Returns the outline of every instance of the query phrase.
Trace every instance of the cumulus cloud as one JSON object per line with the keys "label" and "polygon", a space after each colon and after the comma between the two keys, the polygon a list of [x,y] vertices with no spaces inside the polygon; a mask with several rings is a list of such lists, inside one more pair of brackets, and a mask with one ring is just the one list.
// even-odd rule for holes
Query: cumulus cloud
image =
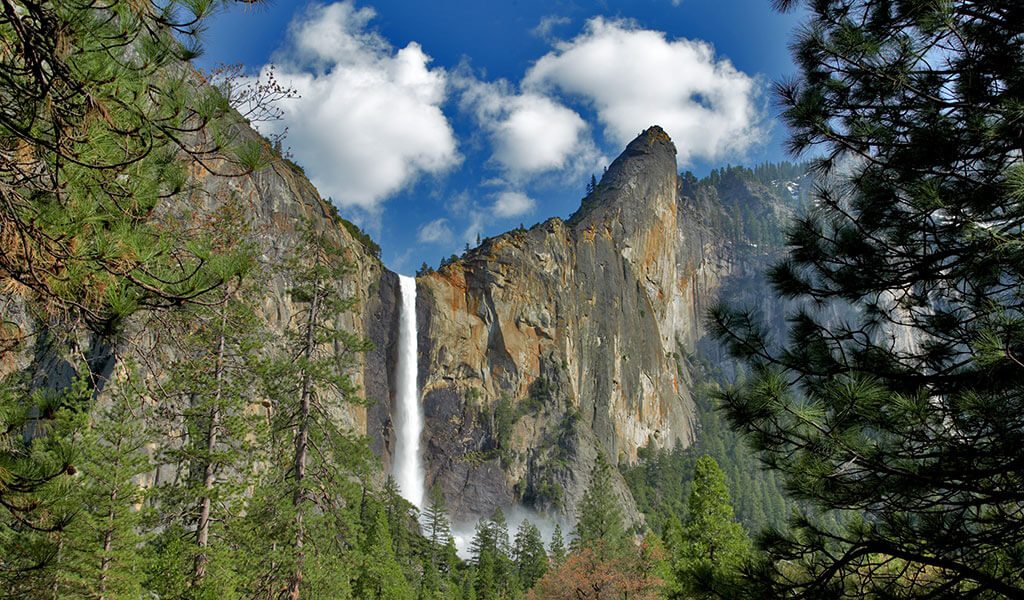
{"label": "cumulus cloud", "polygon": [[451,229],[448,225],[448,220],[444,218],[439,218],[419,226],[417,234],[417,240],[422,243],[450,244],[453,238],[453,233]]}
{"label": "cumulus cloud", "polygon": [[424,174],[440,174],[461,161],[451,125],[440,108],[445,99],[448,74],[441,68],[429,68],[430,58],[415,41],[396,51],[382,36],[366,28],[376,12],[369,8],[357,8],[349,1],[324,6],[316,4],[290,24],[288,44],[274,54],[278,79],[296,89],[301,97],[283,101],[284,121],[271,125],[288,128],[288,143],[317,188],[343,206],[357,206],[373,213],[379,209],[381,202]]}
{"label": "cumulus cloud", "polygon": [[515,217],[527,214],[533,210],[535,206],[535,201],[522,192],[516,191],[505,191],[498,194],[492,208],[494,215],[500,218],[506,218]]}
{"label": "cumulus cloud", "polygon": [[572,160],[592,147],[587,131],[587,124],[575,111],[542,94],[533,93],[517,94],[507,81],[483,82],[464,71],[455,80],[455,85],[461,92],[460,106],[474,115],[478,124],[489,134],[493,145],[492,159],[508,173],[519,176],[566,168]]}
{"label": "cumulus cloud", "polygon": [[668,41],[664,33],[640,29],[626,21],[597,17],[588,21],[584,32],[570,41],[557,43],[554,50],[541,58],[528,71],[521,87],[528,93],[547,94],[557,91],[581,98],[594,108],[608,138],[623,145],[651,124],[661,125],[676,142],[679,164],[686,164],[696,158],[717,159],[731,153],[740,153],[761,140],[763,112],[759,104],[760,86],[757,80],[738,70],[726,59],[716,57],[713,48],[705,42],[682,39]]}

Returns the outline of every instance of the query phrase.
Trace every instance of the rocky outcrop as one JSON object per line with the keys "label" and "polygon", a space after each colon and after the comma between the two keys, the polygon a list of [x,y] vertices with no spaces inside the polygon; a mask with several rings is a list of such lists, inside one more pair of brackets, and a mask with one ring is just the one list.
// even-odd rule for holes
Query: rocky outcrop
{"label": "rocky outcrop", "polygon": [[[541,510],[571,512],[588,485],[590,472],[599,451],[612,463],[636,461],[638,449],[650,443],[656,447],[687,446],[697,433],[688,373],[678,365],[678,351],[692,352],[702,334],[702,319],[727,277],[743,270],[756,251],[738,245],[722,232],[721,222],[729,219],[712,188],[690,189],[677,177],[674,146],[663,130],[654,126],[632,141],[569,220],[551,219],[528,230],[516,230],[488,240],[456,262],[419,279],[421,387],[427,422],[424,438],[429,485],[440,485],[455,516],[487,515],[496,507],[523,501]],[[639,519],[621,481],[615,482],[631,520]]]}

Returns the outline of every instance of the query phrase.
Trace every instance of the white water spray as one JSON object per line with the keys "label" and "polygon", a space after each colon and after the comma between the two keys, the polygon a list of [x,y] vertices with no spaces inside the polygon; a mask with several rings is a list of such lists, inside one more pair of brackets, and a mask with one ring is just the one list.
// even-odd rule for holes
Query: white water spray
{"label": "white water spray", "polygon": [[423,428],[423,418],[417,386],[418,361],[415,300],[416,296],[415,278],[399,275],[401,296],[399,335],[399,353],[397,367],[397,386],[396,452],[392,472],[403,496],[418,508],[423,509],[425,477],[420,451],[420,440]]}

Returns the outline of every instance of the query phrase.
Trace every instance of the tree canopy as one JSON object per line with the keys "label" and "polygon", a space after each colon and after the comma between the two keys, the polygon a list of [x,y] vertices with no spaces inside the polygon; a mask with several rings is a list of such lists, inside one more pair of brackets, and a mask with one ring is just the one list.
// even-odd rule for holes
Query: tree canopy
{"label": "tree canopy", "polygon": [[[792,45],[801,76],[776,86],[793,152],[821,152],[816,167],[822,180],[813,209],[793,224],[788,235],[790,253],[768,273],[777,293],[800,306],[790,315],[787,340],[773,340],[751,311],[720,306],[711,317],[718,335],[753,371],[747,384],[723,396],[730,420],[757,446],[765,463],[785,474],[787,491],[810,506],[786,534],[770,533],[763,539],[769,558],[749,575],[768,594],[807,598],[830,597],[1021,597],[1024,593],[1024,489],[1020,485],[1024,456],[1024,362],[1024,253],[1024,171],[1020,146],[1024,134],[1024,5],[1015,0],[968,2],[825,0],[806,3],[808,22]],[[845,511],[862,515],[845,527],[826,526],[819,511]],[[787,10],[801,3],[785,0],[778,3]]]}

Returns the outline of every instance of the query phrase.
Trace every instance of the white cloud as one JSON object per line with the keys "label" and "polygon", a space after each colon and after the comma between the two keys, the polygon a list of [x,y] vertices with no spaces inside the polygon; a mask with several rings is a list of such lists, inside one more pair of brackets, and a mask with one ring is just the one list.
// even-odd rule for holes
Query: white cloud
{"label": "white cloud", "polygon": [[[451,215],[466,224],[461,233],[462,240],[472,246],[476,243],[477,236],[485,236],[485,230],[491,228],[498,220],[524,216],[531,213],[536,209],[536,201],[525,193],[517,190],[507,189],[490,195],[491,201],[480,201],[474,200],[466,193],[459,194],[448,204],[447,209]],[[429,223],[421,229],[429,227],[433,223]],[[446,221],[444,218],[437,221]]]}
{"label": "white cloud", "polygon": [[568,17],[552,15],[542,17],[536,28],[530,30],[532,34],[542,39],[547,40],[551,38],[551,33],[555,27],[568,24],[572,21]]}
{"label": "white cloud", "polygon": [[492,209],[494,215],[500,218],[507,218],[519,216],[527,214],[535,208],[535,201],[522,192],[514,191],[506,191],[498,194]]}
{"label": "white cloud", "polygon": [[351,1],[322,6],[316,4],[290,25],[288,44],[274,55],[278,80],[296,89],[301,97],[281,102],[285,120],[274,125],[278,128],[288,127],[288,144],[318,189],[342,206],[356,206],[375,213],[383,201],[424,174],[440,174],[461,161],[452,129],[440,107],[446,96],[447,72],[441,68],[428,68],[430,58],[415,41],[396,51],[380,34],[366,29],[375,12],[369,8],[356,9]]}
{"label": "white cloud", "polygon": [[446,218],[439,218],[419,226],[417,234],[417,240],[422,243],[450,244],[453,238],[453,233]]}
{"label": "white cloud", "polygon": [[474,114],[479,125],[490,134],[493,147],[492,159],[504,170],[514,176],[519,176],[566,168],[573,158],[587,151],[592,145],[586,134],[587,124],[576,112],[546,96],[534,93],[521,94],[514,92],[507,81],[485,82],[478,79],[464,72],[454,79],[455,86],[461,91],[461,106]]}
{"label": "white cloud", "polygon": [[593,106],[608,138],[620,144],[627,143],[648,126],[658,123],[668,132],[677,146],[679,164],[686,164],[696,158],[717,159],[731,153],[740,153],[759,141],[764,134],[761,124],[763,113],[758,101],[760,87],[757,80],[736,69],[727,59],[716,58],[713,48],[705,42],[681,39],[668,41],[664,33],[637,28],[628,22],[597,17],[588,21],[584,32],[572,40],[556,43],[556,49],[538,60],[528,72],[522,86],[526,93],[550,93],[556,90],[579,97]]}

